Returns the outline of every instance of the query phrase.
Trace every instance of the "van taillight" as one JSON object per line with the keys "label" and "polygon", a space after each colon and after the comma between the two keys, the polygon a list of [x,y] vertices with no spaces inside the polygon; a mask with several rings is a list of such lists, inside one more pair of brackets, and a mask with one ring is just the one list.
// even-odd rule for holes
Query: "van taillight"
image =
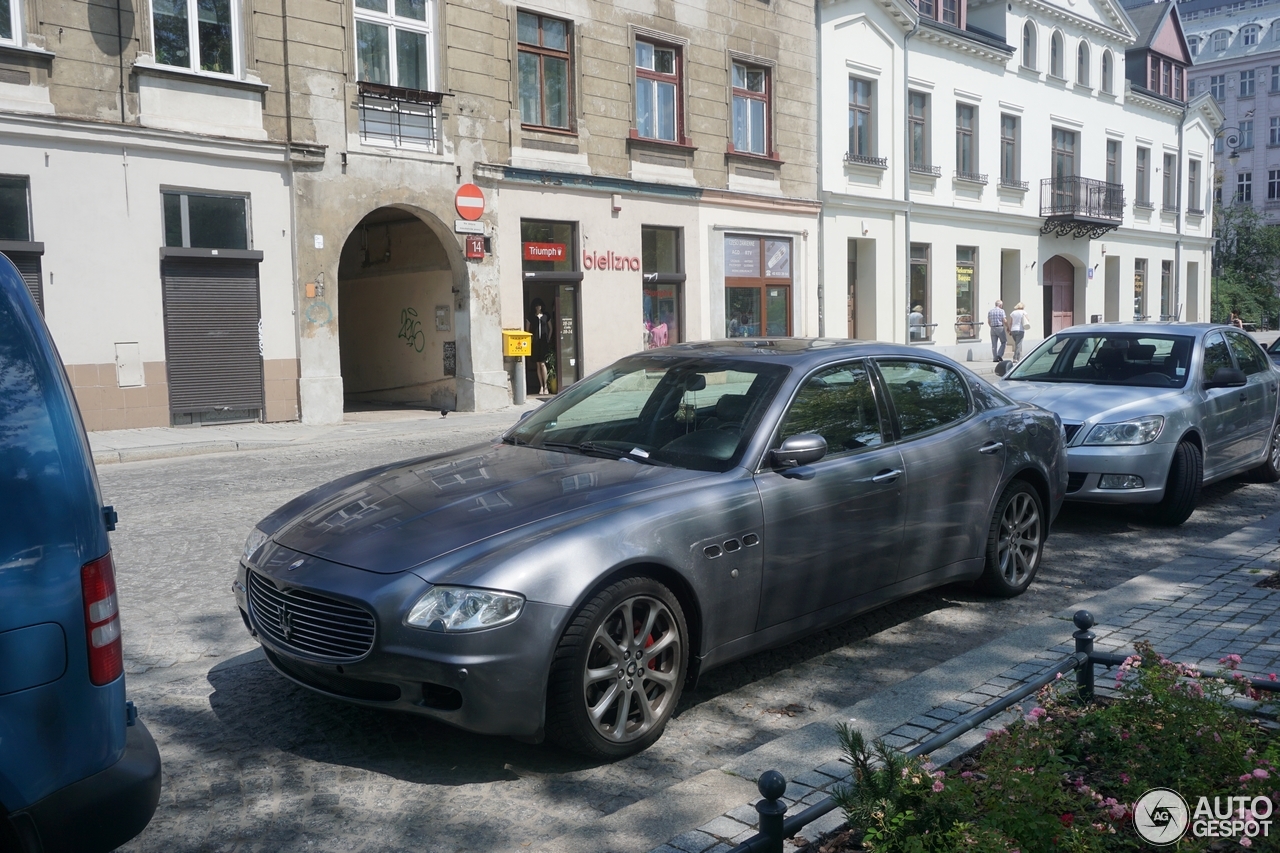
{"label": "van taillight", "polygon": [[123,672],[121,635],[113,563],[109,551],[108,554],[83,566],[81,572],[86,634],[88,642],[89,673],[92,684],[101,686],[116,680]]}

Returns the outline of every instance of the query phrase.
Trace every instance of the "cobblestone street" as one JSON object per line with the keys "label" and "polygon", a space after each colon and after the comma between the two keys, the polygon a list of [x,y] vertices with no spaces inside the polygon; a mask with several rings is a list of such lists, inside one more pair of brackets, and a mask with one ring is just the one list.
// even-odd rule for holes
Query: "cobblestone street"
{"label": "cobblestone street", "polygon": [[[104,496],[122,518],[113,541],[118,568],[129,691],[158,742],[165,764],[161,804],[151,825],[125,850],[392,850],[441,851],[520,850],[544,844],[730,763],[737,757],[1005,634],[1189,552],[1271,512],[1278,488],[1233,481],[1206,488],[1201,507],[1186,525],[1175,530],[1153,527],[1138,513],[1068,507],[1054,528],[1038,580],[1026,595],[1011,601],[991,601],[961,586],[920,595],[828,631],[708,673],[683,704],[658,745],[628,760],[597,766],[549,747],[467,734],[425,720],[350,706],[301,690],[272,671],[239,620],[229,588],[235,563],[251,525],[283,501],[337,476],[386,461],[459,447],[495,434],[516,415],[509,413],[426,419],[300,446],[99,466]],[[688,827],[705,823],[690,812]]]}

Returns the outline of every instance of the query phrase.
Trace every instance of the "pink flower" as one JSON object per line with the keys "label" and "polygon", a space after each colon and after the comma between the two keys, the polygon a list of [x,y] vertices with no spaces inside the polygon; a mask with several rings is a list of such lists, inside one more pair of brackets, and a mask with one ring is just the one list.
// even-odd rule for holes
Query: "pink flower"
{"label": "pink flower", "polygon": [[1030,716],[1037,719],[1044,717],[1047,713],[1043,707],[1037,707],[1032,709],[1029,715]]}
{"label": "pink flower", "polygon": [[1128,740],[1131,734],[1126,731],[1122,731],[1120,735],[1121,740]]}
{"label": "pink flower", "polygon": [[1269,778],[1269,774],[1266,770],[1261,768],[1258,768],[1252,771],[1252,777],[1259,779],[1265,779]]}
{"label": "pink flower", "polygon": [[1121,772],[1119,775],[1120,779],[1123,784],[1130,784],[1130,777],[1125,773]]}
{"label": "pink flower", "polygon": [[1219,659],[1218,663],[1227,665],[1229,669],[1234,670],[1242,663],[1242,659],[1240,655],[1236,654],[1231,654]]}
{"label": "pink flower", "polygon": [[973,773],[970,771],[963,771],[960,776],[965,779],[969,779],[973,777]]}
{"label": "pink flower", "polygon": [[938,793],[944,791],[944,783],[940,780],[936,780],[932,787],[933,792]]}
{"label": "pink flower", "polygon": [[1247,773],[1240,776],[1238,781],[1242,783],[1247,783],[1253,780],[1253,776]]}
{"label": "pink flower", "polygon": [[1277,675],[1277,674],[1273,672],[1274,673],[1270,673],[1268,677],[1270,681],[1274,682],[1278,680]]}
{"label": "pink flower", "polygon": [[1238,843],[1242,846],[1247,848],[1252,846],[1252,842],[1250,838],[1246,837],[1240,838]]}

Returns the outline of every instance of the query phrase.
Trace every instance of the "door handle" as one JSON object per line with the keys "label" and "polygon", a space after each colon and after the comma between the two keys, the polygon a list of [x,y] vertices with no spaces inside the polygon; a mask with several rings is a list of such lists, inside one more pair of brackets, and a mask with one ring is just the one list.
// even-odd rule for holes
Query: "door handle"
{"label": "door handle", "polygon": [[1005,445],[1001,442],[990,442],[980,447],[979,452],[985,454],[994,454],[1002,450]]}
{"label": "door handle", "polygon": [[891,469],[880,472],[870,478],[871,482],[879,484],[894,482],[903,472],[899,469]]}

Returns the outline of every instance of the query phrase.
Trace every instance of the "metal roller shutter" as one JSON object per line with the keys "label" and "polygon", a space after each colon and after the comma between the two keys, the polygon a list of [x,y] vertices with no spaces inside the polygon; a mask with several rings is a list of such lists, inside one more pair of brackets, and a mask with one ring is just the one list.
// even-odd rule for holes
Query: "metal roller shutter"
{"label": "metal roller shutter", "polygon": [[13,251],[6,251],[2,253],[11,260],[26,284],[26,285],[42,315],[44,311],[41,268],[41,255],[35,252]]}
{"label": "metal roller shutter", "polygon": [[264,407],[263,363],[259,347],[260,304],[257,260],[167,257],[162,263],[166,358],[171,414],[257,410],[260,414]]}

